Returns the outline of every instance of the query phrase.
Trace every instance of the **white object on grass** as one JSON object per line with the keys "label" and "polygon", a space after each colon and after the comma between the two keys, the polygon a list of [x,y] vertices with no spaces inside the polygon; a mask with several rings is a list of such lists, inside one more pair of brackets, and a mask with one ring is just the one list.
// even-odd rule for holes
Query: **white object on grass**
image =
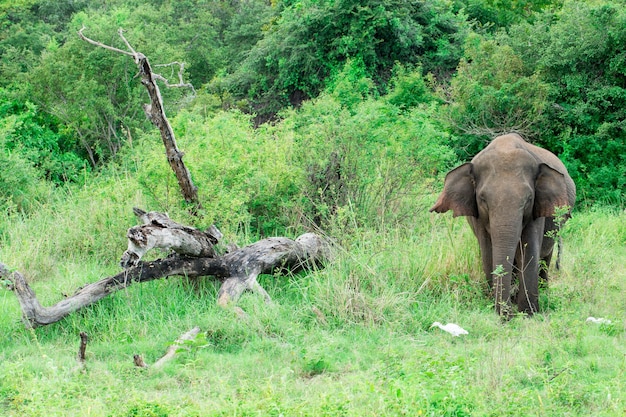
{"label": "white object on grass", "polygon": [[610,324],[612,323],[611,320],[603,318],[588,317],[585,322],[589,322],[597,324]]}
{"label": "white object on grass", "polygon": [[449,323],[445,325],[443,325],[439,322],[434,322],[431,326],[430,328],[437,327],[441,329],[454,336],[456,336],[465,335],[469,333],[464,329],[462,328],[458,325],[453,323]]}

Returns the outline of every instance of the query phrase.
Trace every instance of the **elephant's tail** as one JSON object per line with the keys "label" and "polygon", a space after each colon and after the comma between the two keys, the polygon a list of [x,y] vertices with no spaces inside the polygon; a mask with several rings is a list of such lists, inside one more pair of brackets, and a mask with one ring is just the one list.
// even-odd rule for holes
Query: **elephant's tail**
{"label": "elephant's tail", "polygon": [[560,235],[557,238],[557,249],[556,268],[558,270],[560,270],[560,266],[562,251],[562,239]]}

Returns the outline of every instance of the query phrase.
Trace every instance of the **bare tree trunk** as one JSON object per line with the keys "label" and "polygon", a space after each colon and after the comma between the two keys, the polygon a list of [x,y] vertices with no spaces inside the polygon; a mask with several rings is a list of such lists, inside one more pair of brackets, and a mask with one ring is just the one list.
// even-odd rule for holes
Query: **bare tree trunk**
{"label": "bare tree trunk", "polygon": [[148,59],[143,54],[135,53],[135,61],[139,68],[142,78],[142,83],[148,91],[151,101],[151,105],[145,105],[144,109],[148,118],[159,128],[164,146],[166,150],[166,155],[169,163],[176,176],[185,201],[189,203],[193,203],[200,209],[200,204],[198,198],[197,187],[193,184],[190,173],[182,160],[184,154],[177,148],[174,132],[165,114],[163,103],[159,88],[155,81]]}
{"label": "bare tree trunk", "polygon": [[[166,150],[166,155],[169,163],[176,176],[181,191],[186,202],[194,204],[196,208],[201,208],[198,197],[197,188],[193,183],[190,173],[182,160],[184,154],[177,147],[174,132],[165,114],[162,97],[158,86],[155,81],[155,79],[165,80],[162,76],[153,73],[150,65],[146,56],[139,52],[136,52],[124,37],[121,28],[119,31],[119,35],[123,40],[130,51],[126,51],[115,48],[87,38],[83,33],[84,27],[78,32],[79,37],[89,43],[116,52],[131,56],[137,65],[142,78],[142,83],[146,88],[150,97],[151,103],[144,105],[144,110],[149,120],[159,128],[162,140]],[[190,84],[181,83],[173,86],[182,86],[191,87]]]}

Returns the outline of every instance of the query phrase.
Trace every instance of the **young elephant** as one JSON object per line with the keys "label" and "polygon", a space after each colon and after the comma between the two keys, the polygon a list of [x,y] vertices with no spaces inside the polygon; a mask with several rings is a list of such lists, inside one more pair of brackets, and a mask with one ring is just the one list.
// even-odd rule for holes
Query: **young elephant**
{"label": "young elephant", "polygon": [[[479,243],[484,271],[488,282],[494,293],[496,310],[499,314],[507,316],[511,314],[511,280],[514,269],[520,281],[516,302],[519,310],[532,315],[538,311],[538,281],[540,261],[545,262],[545,268],[549,265],[555,240],[545,234],[556,229],[554,215],[555,207],[569,206],[570,210],[574,206],[576,192],[575,185],[562,162],[551,152],[528,143],[519,134],[508,134],[496,138],[469,163],[464,164],[449,172],[445,179],[444,189],[435,204],[430,210],[441,213],[452,210],[454,216],[468,216],[468,220]],[[545,269],[541,272],[542,277],[548,278]],[[494,273],[500,264],[503,269]]]}

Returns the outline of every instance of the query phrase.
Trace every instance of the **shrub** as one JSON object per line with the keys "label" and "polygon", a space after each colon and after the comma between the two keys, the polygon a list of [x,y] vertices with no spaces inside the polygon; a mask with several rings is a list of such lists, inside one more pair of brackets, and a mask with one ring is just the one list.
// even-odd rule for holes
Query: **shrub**
{"label": "shrub", "polygon": [[487,141],[500,134],[516,131],[522,134],[528,139],[534,139],[539,135],[538,126],[547,104],[548,85],[542,82],[538,75],[527,69],[523,61],[513,48],[500,41],[473,34],[467,39],[464,57],[458,67],[447,94],[451,103],[446,110],[445,116],[453,131],[458,134],[459,141],[456,145],[457,151],[464,157],[477,153]]}

